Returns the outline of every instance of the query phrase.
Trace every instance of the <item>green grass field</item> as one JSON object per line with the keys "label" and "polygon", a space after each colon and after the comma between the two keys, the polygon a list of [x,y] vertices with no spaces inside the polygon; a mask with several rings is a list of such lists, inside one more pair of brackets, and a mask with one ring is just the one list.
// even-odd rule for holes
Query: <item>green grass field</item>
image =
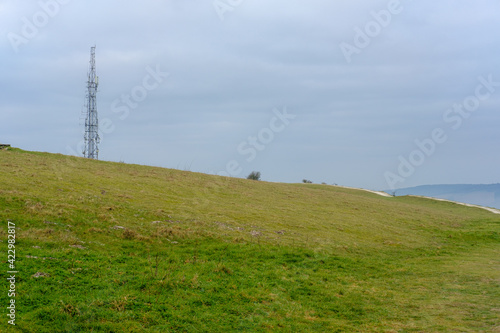
{"label": "green grass field", "polygon": [[[4,282],[0,296],[3,312],[0,331],[33,332],[440,332],[500,332],[500,216],[480,209],[415,197],[382,197],[367,192],[323,185],[269,183],[143,166],[97,161],[80,158],[11,149],[0,151],[0,238],[4,255],[1,272]],[[16,225],[16,326],[8,325],[7,308],[9,304],[7,274],[8,219]]]}

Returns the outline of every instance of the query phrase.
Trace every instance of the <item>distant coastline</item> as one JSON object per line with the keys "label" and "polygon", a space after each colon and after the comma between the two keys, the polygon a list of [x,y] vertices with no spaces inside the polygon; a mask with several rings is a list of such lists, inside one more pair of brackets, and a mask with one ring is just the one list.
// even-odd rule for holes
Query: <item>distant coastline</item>
{"label": "distant coastline", "polygon": [[440,185],[425,185],[413,187],[398,189],[394,191],[388,190],[384,191],[384,192],[398,196],[410,195],[431,197],[470,204],[500,209],[500,183],[495,184],[462,184]]}

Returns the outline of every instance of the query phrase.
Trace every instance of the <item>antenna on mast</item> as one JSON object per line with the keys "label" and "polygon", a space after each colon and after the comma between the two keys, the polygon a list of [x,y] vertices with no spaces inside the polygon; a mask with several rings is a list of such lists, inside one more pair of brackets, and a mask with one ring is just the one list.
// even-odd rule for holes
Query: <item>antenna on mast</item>
{"label": "antenna on mast", "polygon": [[85,136],[84,135],[85,143],[83,154],[85,158],[98,159],[98,151],[99,153],[98,145],[100,141],[98,130],[98,115],[97,111],[96,98],[98,83],[98,78],[96,74],[95,57],[95,45],[91,49],[90,63],[89,68],[87,86],[86,105]]}

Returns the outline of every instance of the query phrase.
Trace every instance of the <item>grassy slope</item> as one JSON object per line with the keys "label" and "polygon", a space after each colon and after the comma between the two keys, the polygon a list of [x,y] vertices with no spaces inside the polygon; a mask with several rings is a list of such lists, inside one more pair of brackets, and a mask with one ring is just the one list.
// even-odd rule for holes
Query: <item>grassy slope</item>
{"label": "grassy slope", "polygon": [[[2,225],[0,236],[5,252],[3,275],[7,268],[6,258],[7,220],[15,221],[17,228],[17,330],[21,332],[76,332],[80,331],[127,332],[267,331],[380,332],[500,332],[500,217],[485,211],[443,202],[409,197],[387,198],[365,192],[321,185],[279,184],[220,177],[173,170],[14,150],[0,152],[0,218]],[[7,291],[0,293],[0,304],[8,304]],[[5,317],[0,323],[2,331],[7,327]],[[49,276],[32,277],[38,272]]]}

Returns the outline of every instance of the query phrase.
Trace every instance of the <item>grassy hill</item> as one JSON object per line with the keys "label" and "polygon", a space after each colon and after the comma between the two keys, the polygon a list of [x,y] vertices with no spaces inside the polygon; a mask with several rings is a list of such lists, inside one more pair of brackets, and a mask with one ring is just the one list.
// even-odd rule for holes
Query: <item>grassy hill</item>
{"label": "grassy hill", "polygon": [[0,238],[4,254],[2,276],[8,278],[7,248],[8,220],[16,224],[16,326],[7,325],[8,283],[0,294],[0,304],[4,305],[0,330],[26,332],[221,332],[225,331],[292,332],[500,332],[500,216],[479,209],[414,197],[386,198],[367,192],[323,185],[267,183],[166,169],[89,160],[80,158],[10,149],[0,151]]}

